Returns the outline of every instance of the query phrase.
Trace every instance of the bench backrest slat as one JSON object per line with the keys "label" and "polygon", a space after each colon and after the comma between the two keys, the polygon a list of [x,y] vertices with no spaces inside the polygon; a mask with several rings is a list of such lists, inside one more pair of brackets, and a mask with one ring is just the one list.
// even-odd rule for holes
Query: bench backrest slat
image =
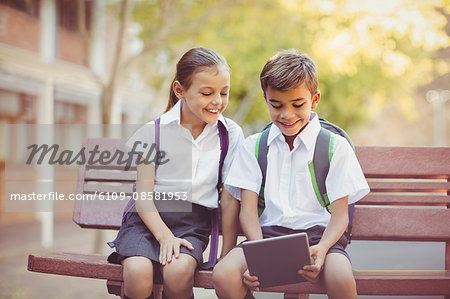
{"label": "bench backrest slat", "polygon": [[442,207],[425,209],[412,207],[360,206],[356,206],[354,217],[353,239],[358,240],[377,240],[418,241],[441,241],[450,240],[450,227],[448,224],[450,217],[450,210]]}
{"label": "bench backrest slat", "polygon": [[402,194],[376,194],[372,191],[371,193],[359,201],[357,205],[394,205],[395,202],[397,205],[414,206],[445,206],[450,204],[450,196],[438,194],[434,195],[414,195],[414,196]]}
{"label": "bench backrest slat", "polygon": [[356,153],[362,168],[367,178],[384,178],[437,178],[448,179],[450,174],[450,151],[449,147],[399,147],[377,146],[357,146]]}

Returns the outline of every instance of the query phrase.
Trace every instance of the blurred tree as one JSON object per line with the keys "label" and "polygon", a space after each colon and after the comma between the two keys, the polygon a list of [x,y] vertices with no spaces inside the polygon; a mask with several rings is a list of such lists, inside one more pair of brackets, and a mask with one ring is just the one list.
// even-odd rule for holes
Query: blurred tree
{"label": "blurred tree", "polygon": [[450,46],[449,38],[444,29],[447,21],[443,14],[449,10],[448,0],[394,0],[390,1],[324,0],[307,1],[283,0],[219,0],[197,1],[170,0],[164,1],[140,1],[135,3],[133,11],[133,21],[141,25],[140,37],[144,44],[142,52],[125,60],[121,70],[123,76],[132,71],[138,70],[147,83],[162,91],[159,96],[167,97],[176,62],[182,53],[191,47],[198,46],[210,47],[226,57],[232,69],[232,86],[230,104],[225,113],[241,123],[250,124],[262,119],[269,120],[259,85],[259,72],[264,64],[277,50],[294,48],[301,52],[308,53],[318,66],[322,102],[318,109],[321,115],[347,128],[362,121],[373,111],[379,109],[389,101],[394,101],[404,113],[413,116],[412,95],[417,88],[428,83],[435,77],[449,71],[450,65],[448,59],[435,59],[434,54],[437,49]]}

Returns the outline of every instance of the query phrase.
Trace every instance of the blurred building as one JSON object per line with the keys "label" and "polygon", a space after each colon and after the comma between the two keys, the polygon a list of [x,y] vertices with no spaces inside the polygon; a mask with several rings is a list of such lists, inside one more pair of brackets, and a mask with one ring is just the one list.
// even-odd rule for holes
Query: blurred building
{"label": "blurred building", "polygon": [[[0,129],[3,145],[0,149],[1,182],[0,187],[0,223],[30,219],[30,213],[5,213],[5,161],[13,156],[10,145],[6,146],[6,135],[13,134],[7,124],[101,124],[101,101],[102,89],[108,78],[116,47],[118,24],[117,15],[106,5],[108,1],[82,0],[0,0]],[[150,91],[140,85],[129,86],[125,83],[120,85],[117,104],[113,118],[113,123],[138,123],[142,115],[143,105],[151,96]],[[18,135],[13,137],[19,141],[27,137]]]}

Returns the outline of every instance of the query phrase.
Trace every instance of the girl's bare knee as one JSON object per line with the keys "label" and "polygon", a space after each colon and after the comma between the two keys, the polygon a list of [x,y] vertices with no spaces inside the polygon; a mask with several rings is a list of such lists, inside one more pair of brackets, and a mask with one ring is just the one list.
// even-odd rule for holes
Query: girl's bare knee
{"label": "girl's bare knee", "polygon": [[153,267],[152,262],[148,259],[144,257],[129,257],[122,262],[124,269],[123,267],[124,290],[126,295],[131,298],[144,298],[150,296],[153,286]]}
{"label": "girl's bare knee", "polygon": [[174,259],[171,263],[166,265],[163,269],[164,287],[166,293],[166,289],[170,292],[176,293],[185,291],[192,288],[193,286],[194,275],[197,264],[195,260],[190,256],[184,255],[180,255],[180,259]]}

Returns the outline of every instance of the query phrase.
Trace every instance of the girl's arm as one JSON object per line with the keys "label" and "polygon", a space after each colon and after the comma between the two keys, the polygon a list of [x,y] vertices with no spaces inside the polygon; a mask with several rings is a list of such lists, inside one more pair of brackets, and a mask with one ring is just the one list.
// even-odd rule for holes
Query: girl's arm
{"label": "girl's arm", "polygon": [[239,215],[240,224],[243,231],[248,241],[249,240],[255,240],[262,239],[263,237],[258,215],[258,194],[252,191],[248,190],[242,189],[241,194],[241,209]]}
{"label": "girl's arm", "polygon": [[[154,191],[154,179],[155,169],[153,165],[149,164],[149,165],[142,164],[137,166],[137,172],[136,191],[138,195],[136,203],[136,210],[144,223],[152,233],[160,244],[160,252],[159,261],[164,266],[166,262],[170,263],[174,254],[176,259],[178,258],[181,244],[182,245],[192,250],[193,248],[192,244],[186,240],[182,239],[176,238],[171,231],[163,221],[159,214],[153,200],[141,200],[141,194],[143,193],[147,194]],[[144,197],[148,199],[149,195]]]}
{"label": "girl's arm", "polygon": [[224,257],[236,244],[237,240],[238,222],[238,218],[240,205],[238,200],[236,199],[223,187],[222,189],[221,196],[220,204],[221,214],[222,228],[223,242],[222,249],[220,257]]}
{"label": "girl's arm", "polygon": [[317,282],[320,273],[323,267],[326,255],[329,249],[338,241],[345,231],[348,225],[348,196],[346,196],[334,201],[331,205],[331,219],[325,230],[319,243],[316,245],[310,247],[310,253],[314,260],[314,264],[305,266],[299,273],[303,275],[308,281]]}

